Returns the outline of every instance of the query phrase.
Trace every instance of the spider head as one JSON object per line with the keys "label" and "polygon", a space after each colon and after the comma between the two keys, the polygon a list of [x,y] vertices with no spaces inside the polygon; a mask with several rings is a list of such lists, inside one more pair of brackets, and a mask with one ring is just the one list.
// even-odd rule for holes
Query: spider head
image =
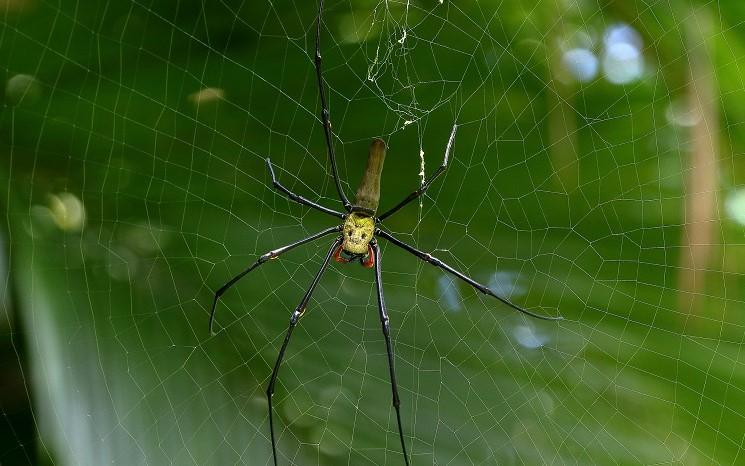
{"label": "spider head", "polygon": [[351,212],[346,218],[343,227],[343,236],[342,249],[346,252],[353,255],[363,255],[368,253],[368,246],[373,237],[375,222],[373,217],[368,216],[355,212]]}

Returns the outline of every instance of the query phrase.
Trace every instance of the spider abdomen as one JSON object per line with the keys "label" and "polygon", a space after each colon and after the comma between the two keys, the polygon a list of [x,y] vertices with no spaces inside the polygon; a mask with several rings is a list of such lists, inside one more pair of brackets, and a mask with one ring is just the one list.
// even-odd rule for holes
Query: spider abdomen
{"label": "spider abdomen", "polygon": [[353,211],[373,216],[378,207],[380,196],[380,182],[383,165],[386,153],[386,143],[381,139],[377,138],[372,141],[370,146],[366,168],[357,190]]}

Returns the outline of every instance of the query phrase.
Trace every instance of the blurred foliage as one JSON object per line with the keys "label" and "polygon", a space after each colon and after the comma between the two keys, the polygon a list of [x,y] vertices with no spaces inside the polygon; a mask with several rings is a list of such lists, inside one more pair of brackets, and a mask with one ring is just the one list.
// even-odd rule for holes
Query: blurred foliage
{"label": "blurred foliage", "polygon": [[[418,185],[422,150],[429,173],[439,164],[453,121],[460,125],[449,170],[422,202],[386,222],[392,232],[487,282],[506,270],[517,277],[512,298],[535,311],[564,314],[562,324],[526,321],[454,282],[455,300],[443,296],[441,273],[390,247],[384,247],[384,280],[394,333],[405,430],[413,464],[736,464],[742,457],[744,382],[741,353],[745,280],[743,228],[718,211],[716,240],[698,315],[677,309],[689,142],[686,130],[665,117],[671,104],[685,99],[692,48],[711,52],[718,99],[721,199],[743,184],[743,30],[739,26],[745,7],[740,1],[699,2],[409,2],[350,0],[328,4],[322,49],[340,168],[348,193],[354,192],[372,136],[389,140],[381,206],[391,206]],[[313,60],[315,7],[312,2],[226,1],[57,2],[6,0],[0,43],[0,66],[6,82],[0,126],[1,177],[13,314],[12,327],[3,332],[5,371],[22,381],[2,387],[3,409],[13,434],[3,435],[0,462],[12,464],[271,464],[264,390],[290,315],[326,249],[325,243],[304,248],[262,268],[228,293],[218,310],[218,336],[207,335],[212,292],[265,251],[332,225],[334,220],[294,204],[270,189],[263,159],[270,155],[283,182],[291,189],[337,209],[320,126]],[[402,464],[371,275],[362,268],[331,266],[293,339],[276,394],[282,464]],[[647,71],[641,79],[621,87],[598,77],[582,84],[559,81],[552,58],[562,41],[578,30],[600,39],[606,26],[623,21],[640,32]],[[19,421],[8,414],[25,388],[34,413]],[[556,111],[575,124],[573,132],[557,137],[548,127]],[[566,164],[553,158],[565,137],[575,152]],[[564,172],[577,172],[576,186],[562,182]],[[705,40],[690,43],[691,23]]]}

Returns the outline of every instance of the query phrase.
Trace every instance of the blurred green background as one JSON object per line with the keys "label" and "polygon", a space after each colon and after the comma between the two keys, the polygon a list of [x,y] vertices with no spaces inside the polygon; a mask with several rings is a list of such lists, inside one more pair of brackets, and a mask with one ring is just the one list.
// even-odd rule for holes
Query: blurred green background
{"label": "blurred green background", "polygon": [[[413,464],[745,464],[745,357],[741,351],[745,318],[745,29],[745,3],[735,0],[705,2],[445,1],[330,0],[323,18],[322,50],[340,171],[350,197],[361,175],[370,138],[383,136],[390,146],[383,176],[382,208],[396,204],[440,164],[452,124],[460,125],[448,170],[426,196],[386,222],[389,232],[438,256],[532,311],[566,317],[559,323],[526,319],[390,245],[383,245],[383,279],[392,325],[406,439]],[[340,208],[326,158],[312,58],[317,4],[307,2],[162,0],[128,1],[0,0],[0,76],[3,80],[0,142],[3,230],[0,338],[0,464],[272,465],[264,391],[290,315],[331,242],[318,241],[261,268],[226,294],[218,309],[216,337],[206,331],[213,292],[262,253],[334,224],[334,219],[291,202],[271,189],[263,160],[271,155],[279,177],[290,189],[332,208]],[[281,465],[402,465],[372,274],[361,267],[332,264],[291,342],[275,396]]]}

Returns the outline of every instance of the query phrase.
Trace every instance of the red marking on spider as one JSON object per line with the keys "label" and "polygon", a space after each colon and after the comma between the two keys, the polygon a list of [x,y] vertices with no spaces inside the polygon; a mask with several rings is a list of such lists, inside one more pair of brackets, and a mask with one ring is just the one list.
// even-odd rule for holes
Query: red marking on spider
{"label": "red marking on spider", "polygon": [[349,260],[342,257],[341,256],[342,248],[341,244],[335,251],[333,255],[333,259],[337,262],[342,263],[347,263],[351,262]]}
{"label": "red marking on spider", "polygon": [[[374,252],[372,246],[368,245],[368,254],[364,259],[360,259],[361,265],[366,268],[370,268],[374,267],[375,263],[375,259]],[[348,263],[353,261],[341,256],[343,250],[341,245],[337,247],[333,254],[333,258],[336,262],[341,263]]]}
{"label": "red marking on spider", "polygon": [[362,266],[366,268],[372,268],[375,264],[375,259],[374,252],[372,248],[372,246],[368,245],[368,254],[366,259],[365,260],[361,262]]}

